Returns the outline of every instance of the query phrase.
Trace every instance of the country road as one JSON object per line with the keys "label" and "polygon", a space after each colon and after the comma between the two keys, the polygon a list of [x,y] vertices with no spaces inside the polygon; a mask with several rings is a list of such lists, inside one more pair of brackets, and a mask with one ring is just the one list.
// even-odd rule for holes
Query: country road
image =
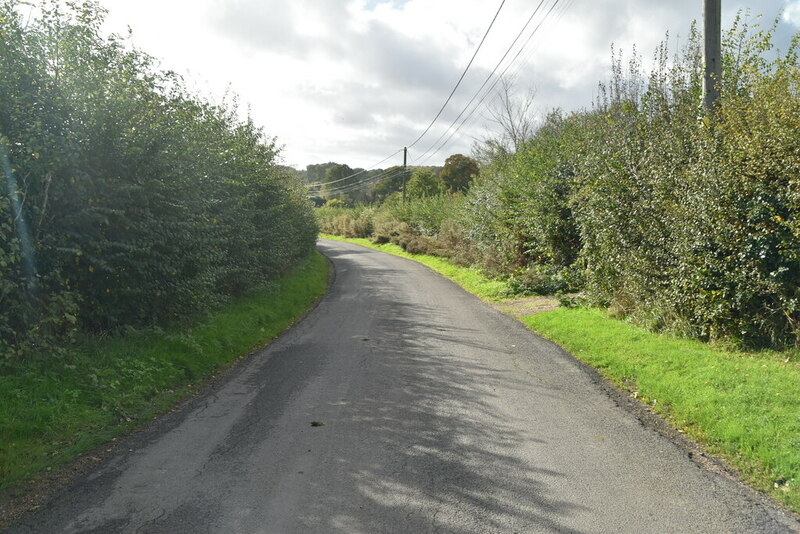
{"label": "country road", "polygon": [[248,359],[204,395],[126,442],[125,453],[109,459],[11,532],[313,533],[654,532],[798,532],[798,523],[740,484],[700,467],[681,449],[616,404],[585,369],[570,356],[419,264],[350,244],[320,240],[319,249],[334,262],[336,277],[330,292],[309,316],[268,348]]}

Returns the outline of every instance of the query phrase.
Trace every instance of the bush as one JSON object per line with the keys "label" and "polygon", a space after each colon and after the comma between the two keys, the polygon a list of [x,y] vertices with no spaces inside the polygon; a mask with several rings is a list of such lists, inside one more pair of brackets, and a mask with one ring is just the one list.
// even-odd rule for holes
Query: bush
{"label": "bush", "polygon": [[363,205],[358,205],[352,208],[344,207],[336,204],[332,205],[330,200],[325,206],[316,209],[316,217],[322,232],[352,238],[365,238],[372,235],[374,227],[373,218],[375,214],[375,208]]}
{"label": "bush", "polygon": [[92,3],[62,7],[56,2],[44,3],[39,18],[23,23],[14,0],[0,5],[0,153],[5,161],[0,196],[0,260],[4,265],[0,281],[0,346],[6,354],[45,354],[75,327],[98,331],[120,326],[161,324],[216,305],[239,292],[275,279],[313,249],[317,228],[304,188],[279,170],[277,143],[248,120],[240,121],[235,106],[213,105],[189,93],[176,75],[155,70],[153,59],[116,38],[99,35],[104,13]]}
{"label": "bush", "polygon": [[565,117],[559,112],[552,112],[531,139],[527,140],[515,154],[498,159],[473,186],[467,206],[468,213],[467,232],[495,268],[501,272],[511,274],[532,265],[547,265],[568,266],[574,262],[581,248],[580,238],[570,202],[576,166],[580,153],[576,138],[583,121],[580,115]]}
{"label": "bush", "polygon": [[584,245],[580,256],[587,270],[590,295],[598,302],[656,327],[666,327],[705,338],[724,338],[755,346],[798,344],[798,289],[800,274],[796,184],[800,154],[797,94],[800,87],[795,49],[790,50],[786,57],[767,62],[766,55],[770,48],[770,32],[752,31],[738,21],[726,40],[722,97],[716,114],[707,117],[701,106],[701,70],[699,44],[696,34],[675,66],[667,69],[665,46],[658,50],[656,68],[645,84],[635,61],[633,71],[624,77],[618,61],[608,92],[592,113],[585,113],[592,126],[586,134],[586,154],[576,174],[579,183],[571,199]]}

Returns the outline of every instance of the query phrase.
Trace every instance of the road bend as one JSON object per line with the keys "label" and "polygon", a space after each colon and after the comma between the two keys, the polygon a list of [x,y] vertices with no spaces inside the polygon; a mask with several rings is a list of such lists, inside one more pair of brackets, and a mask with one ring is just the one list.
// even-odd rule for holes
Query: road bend
{"label": "road bend", "polygon": [[799,523],[741,484],[699,466],[681,449],[619,406],[574,358],[419,264],[355,245],[321,240],[318,248],[334,263],[336,276],[330,292],[309,316],[266,349],[251,356],[204,395],[127,440],[123,451],[74,483],[42,511],[12,528],[10,532],[291,533],[677,532],[797,532]]}

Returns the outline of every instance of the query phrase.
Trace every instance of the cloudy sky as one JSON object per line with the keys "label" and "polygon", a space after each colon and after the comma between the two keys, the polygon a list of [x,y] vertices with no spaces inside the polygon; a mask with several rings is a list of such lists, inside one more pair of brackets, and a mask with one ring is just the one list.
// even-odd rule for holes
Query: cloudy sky
{"label": "cloudy sky", "polygon": [[[311,163],[335,161],[368,168],[417,139],[436,115],[465,68],[500,5],[500,0],[136,0],[99,0],[109,11],[106,30],[125,34],[130,27],[135,45],[161,60],[161,67],[183,73],[190,87],[219,102],[229,87],[258,124],[284,144],[283,161],[300,169]],[[492,132],[486,109],[493,95],[477,108],[450,142],[426,160],[422,157],[461,112],[498,63],[536,8],[540,8],[498,71],[514,77],[521,92],[535,87],[537,111],[544,112],[555,106],[570,110],[589,106],[599,80],[607,77],[611,45],[629,51],[634,44],[646,60],[668,31],[673,48],[686,38],[691,20],[701,20],[703,0],[506,0],[490,33],[454,97],[429,132],[409,150],[410,163],[441,164],[450,153],[469,153],[474,140]],[[763,14],[767,23],[783,12],[778,41],[783,47],[800,27],[800,0],[723,1],[723,25],[728,27],[739,9]],[[395,155],[380,167],[401,163],[402,155]]]}

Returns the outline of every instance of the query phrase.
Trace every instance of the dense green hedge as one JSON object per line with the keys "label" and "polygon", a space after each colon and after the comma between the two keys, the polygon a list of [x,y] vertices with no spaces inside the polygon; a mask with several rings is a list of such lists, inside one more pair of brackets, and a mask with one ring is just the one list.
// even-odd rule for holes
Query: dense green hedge
{"label": "dense green hedge", "polygon": [[362,209],[360,228],[369,228],[380,239],[377,220],[387,217],[407,225],[396,232],[398,244],[418,242],[403,234],[405,230],[435,243],[424,252],[454,256],[453,246],[488,269],[509,278],[517,289],[541,292],[572,290],[582,286],[589,300],[656,328],[664,328],[704,339],[724,338],[753,346],[800,345],[800,64],[797,57],[798,38],[783,56],[773,50],[771,33],[738,20],[725,37],[721,99],[715,114],[702,107],[702,61],[699,36],[693,31],[685,47],[673,58],[665,44],[656,50],[652,69],[645,71],[637,55],[626,61],[615,52],[610,80],[601,85],[598,99],[590,109],[566,114],[555,110],[547,116],[536,132],[513,153],[497,152],[485,161],[479,177],[456,207],[434,211],[452,218],[456,224],[437,224],[451,236],[445,239],[425,221],[421,203],[413,201],[403,210],[381,207],[369,225]]}
{"label": "dense green hedge", "polygon": [[99,33],[104,13],[91,2],[67,9],[48,2],[37,19],[23,22],[18,13],[18,2],[5,0],[0,7],[0,151],[4,171],[0,199],[0,349],[5,357],[56,350],[75,328],[102,330],[123,325],[160,324],[214,305],[243,290],[273,280],[310,251],[318,229],[301,185],[279,171],[276,142],[248,120],[239,120],[236,105],[214,105],[188,91],[178,76],[156,69],[153,59],[117,37],[106,38]]}
{"label": "dense green hedge", "polygon": [[[800,169],[800,80],[795,45],[782,57],[772,52],[771,33],[737,22],[726,38],[721,100],[717,112],[709,115],[701,105],[701,55],[696,33],[678,57],[669,58],[666,45],[657,50],[653,69],[646,74],[635,57],[626,67],[616,55],[612,75],[592,109],[566,116],[552,115],[522,150],[503,161],[473,191],[475,198],[494,207],[505,246],[524,251],[524,262],[577,266],[583,271],[590,299],[659,328],[666,327],[699,337],[735,339],[753,345],[797,344],[800,292],[798,173]],[[476,227],[486,226],[485,220],[476,219]]]}

